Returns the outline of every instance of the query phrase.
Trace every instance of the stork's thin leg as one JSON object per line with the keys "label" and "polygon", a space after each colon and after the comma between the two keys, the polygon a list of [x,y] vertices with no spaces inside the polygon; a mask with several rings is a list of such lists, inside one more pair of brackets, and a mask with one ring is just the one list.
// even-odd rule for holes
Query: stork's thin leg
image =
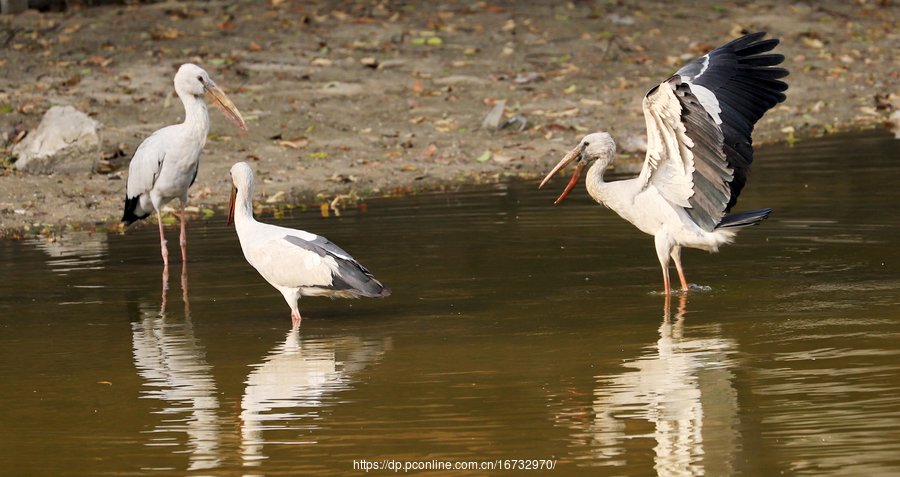
{"label": "stork's thin leg", "polygon": [[684,275],[680,258],[681,246],[675,246],[672,251],[671,255],[674,260],[675,264],[679,277],[683,291],[688,292],[689,288]]}
{"label": "stork's thin leg", "polygon": [[181,203],[180,236],[180,243],[182,255],[183,262],[186,263],[186,242],[185,219],[185,206],[184,202]]}
{"label": "stork's thin leg", "polygon": [[159,227],[161,246],[161,252],[164,263],[164,266],[167,270],[168,266],[168,253],[163,228],[163,223],[160,211],[157,210],[158,223]]}
{"label": "stork's thin leg", "polygon": [[293,329],[294,329],[298,328],[301,322],[301,317],[298,311],[294,310],[293,309],[291,315],[292,321],[292,325]]}
{"label": "stork's thin leg", "polygon": [[664,282],[664,293],[668,296],[671,292],[671,286],[669,276],[668,269],[669,268],[665,265],[662,266],[662,271]]}
{"label": "stork's thin leg", "polygon": [[671,293],[671,284],[669,278],[669,274],[668,267],[670,254],[674,252],[675,243],[665,230],[662,230],[654,236],[656,249],[661,266],[664,282],[664,293],[667,295]]}

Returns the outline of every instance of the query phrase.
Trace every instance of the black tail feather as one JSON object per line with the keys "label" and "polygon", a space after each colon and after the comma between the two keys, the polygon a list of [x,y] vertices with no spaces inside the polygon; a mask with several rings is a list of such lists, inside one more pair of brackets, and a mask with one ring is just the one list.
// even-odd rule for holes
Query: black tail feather
{"label": "black tail feather", "polygon": [[124,212],[123,216],[121,220],[127,224],[125,225],[130,225],[135,222],[139,220],[143,219],[149,216],[149,212],[141,216],[136,215],[135,211],[139,203],[140,196],[130,198],[126,197],[125,202]]}
{"label": "black tail feather", "polygon": [[725,228],[749,226],[754,225],[767,218],[773,209],[770,208],[763,209],[760,209],[745,211],[727,215],[720,221],[716,228]]}

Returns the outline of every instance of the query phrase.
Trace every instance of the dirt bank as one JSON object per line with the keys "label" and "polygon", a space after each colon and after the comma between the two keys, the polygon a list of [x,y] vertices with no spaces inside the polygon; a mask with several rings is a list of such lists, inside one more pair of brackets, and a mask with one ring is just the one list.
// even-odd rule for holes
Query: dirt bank
{"label": "dirt bank", "polygon": [[[900,7],[884,2],[819,1],[810,3],[619,2],[391,2],[381,1],[301,2],[275,1],[183,2],[76,9],[60,13],[30,12],[0,19],[5,29],[0,57],[0,133],[5,140],[37,126],[43,113],[52,105],[72,105],[103,123],[104,150],[110,153],[121,143],[129,154],[151,131],[183,119],[183,109],[173,93],[172,76],[180,63],[197,62],[226,90],[250,124],[250,132],[242,133],[213,109],[211,133],[191,201],[200,210],[224,205],[229,193],[228,169],[236,161],[249,161],[257,175],[259,199],[264,203],[311,203],[350,193],[364,197],[400,194],[463,184],[501,180],[506,176],[536,177],[544,173],[587,132],[607,129],[619,141],[624,159],[643,157],[634,145],[643,135],[642,94],[685,62],[745,32],[763,30],[783,40],[778,49],[790,70],[788,100],[765,116],[754,133],[758,143],[804,138],[840,130],[877,125],[886,119],[889,109],[876,109],[875,94],[900,93]],[[115,226],[121,214],[127,168],[105,174],[30,176],[0,168],[0,235],[73,226]],[[482,119],[503,99],[509,116],[519,115],[528,121],[497,132],[481,128]],[[7,141],[3,157],[8,157],[13,144]]]}

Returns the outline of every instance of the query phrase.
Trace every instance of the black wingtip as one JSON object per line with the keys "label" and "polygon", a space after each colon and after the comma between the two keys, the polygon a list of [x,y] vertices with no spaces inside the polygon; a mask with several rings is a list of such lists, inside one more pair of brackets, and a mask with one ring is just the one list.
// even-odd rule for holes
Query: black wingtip
{"label": "black wingtip", "polygon": [[758,209],[730,214],[722,218],[716,228],[725,228],[751,226],[755,225],[768,217],[772,210],[771,208],[766,208],[764,209]]}
{"label": "black wingtip", "polygon": [[139,202],[140,196],[130,198],[126,197],[125,201],[124,212],[121,221],[126,223],[126,225],[130,225],[135,222],[149,216],[149,213],[139,216],[135,214],[135,211]]}

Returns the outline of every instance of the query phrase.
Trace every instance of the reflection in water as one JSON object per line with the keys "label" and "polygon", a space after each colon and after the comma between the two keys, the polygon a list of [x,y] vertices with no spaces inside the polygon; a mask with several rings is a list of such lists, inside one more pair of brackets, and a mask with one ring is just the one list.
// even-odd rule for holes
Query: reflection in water
{"label": "reflection in water", "polygon": [[215,382],[211,374],[212,368],[204,359],[203,348],[194,336],[189,312],[187,296],[187,274],[183,270],[182,283],[185,311],[184,320],[168,317],[165,310],[168,273],[167,268],[163,274],[162,306],[158,313],[151,304],[141,304],[141,318],[132,325],[135,364],[140,375],[151,389],[143,392],[142,398],[157,399],[164,402],[163,408],[153,413],[167,416],[152,431],[151,446],[178,446],[178,440],[173,434],[187,433],[190,458],[189,470],[214,468],[219,464],[219,438],[221,425],[217,416],[218,404]]}
{"label": "reflection in water", "polygon": [[[874,319],[858,320],[792,320],[791,327],[801,331],[791,336],[774,332],[769,348],[775,351],[766,356],[766,363],[755,369],[754,394],[765,398],[765,405],[759,412],[762,433],[768,439],[780,444],[772,453],[789,463],[788,468],[793,475],[845,475],[890,476],[900,475],[900,442],[897,438],[900,421],[897,402],[900,386],[896,378],[889,380],[884,377],[900,375],[900,350],[896,349],[897,335],[897,320],[892,317],[883,321]],[[850,339],[855,343],[853,347],[844,346]],[[867,347],[859,345],[868,339]]]}
{"label": "reflection in water", "polygon": [[50,258],[46,263],[50,266],[53,271],[61,275],[66,275],[70,272],[78,270],[96,270],[103,269],[102,260],[108,252],[107,234],[81,231],[64,234],[53,241],[34,238],[25,241],[47,254]]}
{"label": "reflection in water", "polygon": [[353,337],[329,339],[301,339],[297,328],[289,332],[284,343],[276,347],[249,375],[246,381],[247,385],[241,403],[241,423],[242,457],[246,466],[260,465],[266,440],[264,435],[266,431],[291,431],[287,440],[277,439],[278,444],[314,444],[316,439],[297,437],[299,433],[307,434],[320,427],[322,408],[328,406],[329,397],[350,387],[350,376],[381,357],[391,346],[390,338],[383,341],[366,341]]}
{"label": "reflection in water", "polygon": [[[264,458],[263,449],[267,442],[266,433],[272,431],[290,431],[289,435],[269,439],[268,443],[289,444],[315,443],[315,439],[299,437],[319,428],[322,408],[329,406],[329,399],[336,393],[350,388],[351,376],[377,360],[392,346],[390,340],[368,341],[353,337],[301,339],[299,329],[293,329],[261,364],[255,365],[245,381],[246,387],[241,401],[240,428],[240,456],[245,466],[259,466]],[[188,470],[209,469],[220,466],[227,452],[223,449],[224,430],[232,420],[219,416],[220,405],[212,367],[205,360],[205,352],[192,330],[187,291],[187,275],[184,269],[181,281],[185,308],[184,319],[176,319],[166,313],[168,281],[168,270],[163,270],[161,308],[158,313],[151,304],[142,304],[140,319],[133,324],[134,361],[139,374],[151,388],[140,397],[164,401],[164,406],[154,414],[169,416],[160,421],[151,432],[154,436],[148,445],[180,447],[172,453],[182,453],[177,435],[184,432],[187,436],[187,451],[191,456]]]}
{"label": "reflection in water", "polygon": [[[567,424],[584,431],[575,436],[579,444],[589,446],[588,455],[580,457],[592,460],[594,465],[622,465],[626,464],[629,449],[640,453],[642,448],[631,446],[635,439],[655,438],[654,454],[655,468],[659,476],[732,475],[734,456],[738,446],[736,393],[731,384],[734,375],[727,369],[735,364],[729,356],[735,352],[736,344],[731,340],[721,338],[699,339],[684,338],[685,296],[681,296],[675,319],[671,318],[667,299],[664,321],[659,329],[660,340],[648,347],[651,352],[623,365],[631,370],[618,375],[597,377],[598,384],[592,408],[592,421]],[[652,426],[651,432],[641,432],[645,427],[644,422]]]}

